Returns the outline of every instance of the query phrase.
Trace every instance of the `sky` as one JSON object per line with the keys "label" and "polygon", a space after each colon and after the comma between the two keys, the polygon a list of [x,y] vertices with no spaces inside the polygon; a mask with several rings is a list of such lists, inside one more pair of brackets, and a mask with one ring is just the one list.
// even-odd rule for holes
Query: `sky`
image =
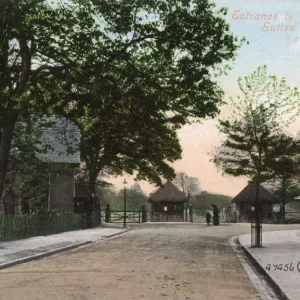
{"label": "sky", "polygon": [[[232,69],[227,76],[220,77],[219,82],[225,93],[225,100],[229,100],[230,96],[234,97],[239,94],[237,79],[248,75],[261,65],[267,65],[268,73],[281,77],[285,77],[290,85],[300,87],[300,11],[299,0],[245,0],[241,1],[231,0],[215,0],[217,7],[228,7],[228,12],[226,19],[234,34],[240,37],[245,36],[249,44],[245,44],[238,52],[238,55]],[[222,106],[220,115],[216,118],[209,120],[203,120],[201,124],[186,125],[178,131],[182,149],[182,159],[172,164],[176,172],[184,172],[199,179],[201,189],[210,192],[233,196],[240,192],[247,184],[248,179],[225,176],[218,170],[211,161],[212,157],[209,153],[216,147],[221,144],[222,139],[216,127],[219,118],[225,118],[230,115],[228,106]],[[115,184],[117,189],[123,188],[122,182],[126,178],[129,188],[134,182],[132,176],[124,176],[120,178],[113,178],[109,181]],[[287,130],[295,136],[300,129],[300,119],[297,119]],[[139,183],[147,195],[154,190],[155,186],[143,181]],[[261,20],[265,16],[272,20]]]}

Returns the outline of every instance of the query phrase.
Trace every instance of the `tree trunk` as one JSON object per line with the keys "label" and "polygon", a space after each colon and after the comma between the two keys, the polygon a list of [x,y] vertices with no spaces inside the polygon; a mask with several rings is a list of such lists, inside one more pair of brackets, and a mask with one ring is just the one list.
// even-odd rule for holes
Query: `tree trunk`
{"label": "tree trunk", "polygon": [[96,198],[96,183],[99,172],[98,174],[97,170],[91,170],[89,173],[89,185],[88,183],[89,188],[88,191],[89,197],[93,199],[93,206],[92,204],[93,209],[100,211],[101,210],[100,201],[99,197],[97,196]]}
{"label": "tree trunk", "polygon": [[286,184],[286,180],[287,179],[283,178],[282,185],[282,209],[283,219],[283,223],[285,223],[285,213],[286,197],[286,192],[287,188]]}
{"label": "tree trunk", "polygon": [[97,177],[96,172],[92,171],[90,172],[89,173],[89,181],[88,188],[89,186],[88,190],[89,196],[92,196],[92,194],[96,195],[96,183]]}
{"label": "tree trunk", "polygon": [[260,210],[259,195],[260,179],[259,181],[260,176],[259,175],[256,181],[256,187],[255,204],[255,217],[256,233],[256,237],[255,244],[256,242],[256,247],[261,247],[261,241],[260,220]]}
{"label": "tree trunk", "polygon": [[[8,126],[1,128],[0,150],[0,199],[2,199],[2,196],[4,191],[6,175],[8,167],[9,159],[11,144],[13,137],[13,132],[15,124],[14,120]],[[7,207],[6,202],[5,205],[6,209]]]}

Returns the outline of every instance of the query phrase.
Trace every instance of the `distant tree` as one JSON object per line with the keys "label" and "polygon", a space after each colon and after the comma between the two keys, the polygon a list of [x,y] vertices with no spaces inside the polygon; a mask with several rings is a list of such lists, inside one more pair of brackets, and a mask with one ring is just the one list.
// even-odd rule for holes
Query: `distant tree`
{"label": "distant tree", "polygon": [[203,216],[206,210],[211,210],[212,208],[211,204],[213,204],[217,205],[220,210],[223,208],[227,208],[230,204],[232,199],[233,198],[225,195],[223,195],[206,192],[197,195],[193,198],[191,202],[196,212],[199,211]]}
{"label": "distant tree", "polygon": [[[142,205],[144,205],[148,199],[147,196],[140,192],[132,188],[128,188],[130,189],[126,189],[126,200],[127,204],[126,206],[127,208],[135,211],[139,211]],[[123,209],[124,205],[124,189],[121,189],[117,195],[117,202],[119,207]]]}
{"label": "distant tree", "polygon": [[116,196],[116,189],[114,184],[110,184],[112,185],[101,187],[100,189],[101,205],[106,205],[108,204],[112,206],[116,205],[114,203]]}
{"label": "distant tree", "polygon": [[148,199],[143,193],[139,192],[134,189],[129,189],[128,192],[128,204],[131,209],[135,211],[139,211],[141,208],[141,206],[145,204]]}
{"label": "distant tree", "polygon": [[[180,173],[177,173],[175,178],[173,181],[174,184],[180,188],[180,190],[184,192],[186,196],[187,200],[187,207],[189,207],[190,203],[191,197],[197,194],[199,194],[200,190],[199,182],[198,178],[194,177],[189,177],[186,173],[182,172],[178,172]],[[186,220],[187,218],[187,209],[186,211]]]}

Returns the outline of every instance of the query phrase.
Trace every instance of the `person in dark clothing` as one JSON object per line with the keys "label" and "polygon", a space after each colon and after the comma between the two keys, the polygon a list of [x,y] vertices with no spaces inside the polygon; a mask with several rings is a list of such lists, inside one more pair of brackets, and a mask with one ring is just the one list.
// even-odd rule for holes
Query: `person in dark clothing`
{"label": "person in dark clothing", "polygon": [[212,204],[213,210],[213,225],[218,226],[219,224],[219,216],[220,212],[217,206],[218,205]]}
{"label": "person in dark clothing", "polygon": [[206,221],[207,225],[209,225],[211,221],[211,215],[209,211],[207,211],[206,214]]}

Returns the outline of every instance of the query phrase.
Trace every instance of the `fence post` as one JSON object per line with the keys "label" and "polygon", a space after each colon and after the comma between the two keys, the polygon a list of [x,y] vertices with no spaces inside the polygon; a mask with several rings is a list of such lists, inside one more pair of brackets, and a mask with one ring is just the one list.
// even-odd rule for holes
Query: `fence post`
{"label": "fence post", "polygon": [[193,208],[190,204],[189,208],[190,220],[191,223],[193,223]]}
{"label": "fence post", "polygon": [[26,238],[27,236],[27,215],[23,215],[24,217],[25,222],[24,223],[24,234]]}
{"label": "fence post", "polygon": [[111,223],[111,213],[110,206],[108,203],[105,210],[105,222],[107,223]]}
{"label": "fence post", "polygon": [[146,223],[147,221],[147,211],[145,205],[143,205],[142,208],[142,223]]}

